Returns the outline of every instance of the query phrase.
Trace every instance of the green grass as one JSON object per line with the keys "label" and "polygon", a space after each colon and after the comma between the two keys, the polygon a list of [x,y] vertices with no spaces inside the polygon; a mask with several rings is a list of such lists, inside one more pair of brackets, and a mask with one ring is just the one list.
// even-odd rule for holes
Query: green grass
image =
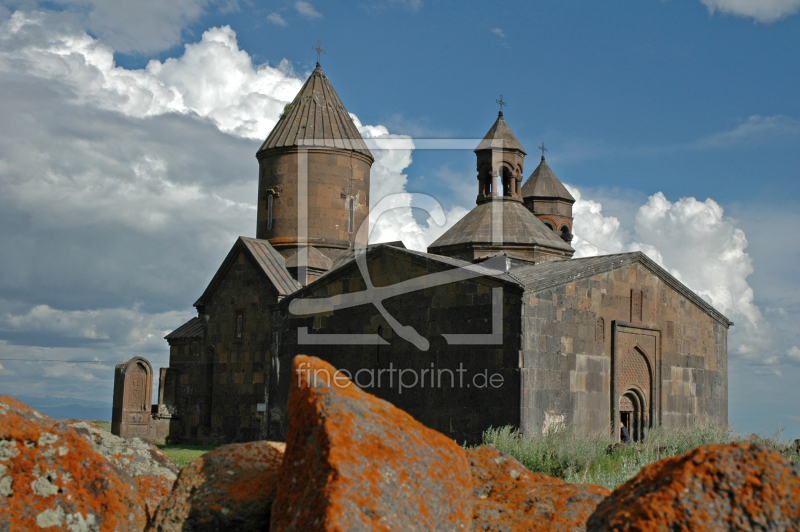
{"label": "green grass", "polygon": [[111,421],[92,420],[94,421],[89,421],[92,423],[96,425],[101,429],[108,432],[111,432]]}
{"label": "green grass", "polygon": [[181,444],[156,445],[163,452],[180,468],[182,468],[197,457],[201,456],[207,452],[216,448],[218,446],[187,445]]}
{"label": "green grass", "polygon": [[[714,425],[706,425],[692,428],[663,428],[652,429],[647,432],[645,442],[626,445],[609,454],[606,448],[614,443],[608,435],[577,435],[571,426],[557,426],[539,435],[523,436],[511,427],[487,430],[483,436],[484,443],[495,445],[498,449],[513,456],[534,473],[540,473],[568,481],[601,485],[613,490],[637,474],[643,466],[667,457],[682,454],[704,444],[748,441],[740,435]],[[789,441],[780,439],[780,431],[776,431],[773,435],[756,437],[757,442],[768,445],[796,463],[800,463],[800,454]]]}

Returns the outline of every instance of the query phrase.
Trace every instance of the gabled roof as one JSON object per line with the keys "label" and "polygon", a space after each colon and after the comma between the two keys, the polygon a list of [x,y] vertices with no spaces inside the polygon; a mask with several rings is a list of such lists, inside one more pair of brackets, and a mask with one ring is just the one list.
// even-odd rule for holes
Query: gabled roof
{"label": "gabled roof", "polygon": [[201,339],[204,337],[205,327],[205,319],[202,317],[195,317],[188,321],[164,337],[165,339],[170,340],[178,339],[197,338]]}
{"label": "gabled roof", "polygon": [[337,148],[359,152],[373,158],[350,116],[318,63],[316,68],[307,80],[291,104],[287,106],[278,122],[260,148],[259,153],[267,149],[284,147],[305,146]]}
{"label": "gabled roof", "polygon": [[727,327],[732,326],[733,322],[729,320],[712,306],[679,281],[642,252],[638,252],[598,256],[550,262],[544,262],[533,265],[516,268],[510,271],[509,275],[525,286],[526,291],[539,291],[570,282],[590,277],[636,263],[640,264],[662,280],[666,284],[688,299],[712,317]]}
{"label": "gabled roof", "polygon": [[302,287],[290,274],[285,266],[283,257],[270,245],[268,241],[240,236],[207,287],[203,294],[193,306],[197,307],[202,306],[211,296],[229,268],[237,258],[239,251],[244,251],[255,263],[260,271],[276,290],[280,296],[286,296],[298,290]]}
{"label": "gabled roof", "polygon": [[[427,248],[432,251],[447,246],[468,243],[478,243],[488,245],[524,244],[531,245],[536,244],[542,246],[567,251],[573,251],[572,247],[561,239],[555,232],[548,227],[519,202],[515,201],[509,201],[497,202],[491,201],[479,204]],[[492,231],[492,211],[495,207],[502,208],[502,242],[494,243]]]}
{"label": "gabled roof", "polygon": [[556,176],[545,160],[543,155],[540,163],[523,185],[521,189],[521,194],[524,199],[531,197],[536,197],[552,199],[563,199],[573,203],[576,201],[563,184]]}
{"label": "gabled roof", "polygon": [[[387,244],[369,245],[366,255],[367,261],[372,261],[384,254],[389,254],[400,257],[404,256],[420,264],[430,264],[443,271],[457,268],[484,269],[490,277],[500,282],[507,286],[522,290],[523,286],[518,280],[510,276],[508,272],[502,273],[495,273],[483,264],[475,264],[455,258],[412,250]],[[341,258],[334,262],[334,269],[288,297],[283,299],[280,304],[283,305],[287,304],[293,299],[304,296],[333,281],[343,274],[358,268],[353,255],[350,254],[347,261],[340,262]]]}
{"label": "gabled roof", "polygon": [[496,121],[479,144],[474,151],[477,152],[481,150],[492,149],[516,150],[525,155],[526,153],[503,117],[503,113],[500,112]]}

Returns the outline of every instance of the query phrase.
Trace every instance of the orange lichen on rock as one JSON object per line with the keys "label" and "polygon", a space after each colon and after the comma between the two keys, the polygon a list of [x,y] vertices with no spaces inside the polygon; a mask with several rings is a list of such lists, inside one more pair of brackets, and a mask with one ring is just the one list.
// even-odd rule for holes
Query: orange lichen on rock
{"label": "orange lichen on rock", "polygon": [[147,530],[163,532],[234,530],[241,532],[266,530],[269,524],[271,507],[279,484],[278,476],[286,444],[266,441],[257,441],[248,443],[224,445],[197,458],[182,469],[172,490],[157,509]]}
{"label": "orange lichen on rock", "polygon": [[638,475],[618,488],[601,504],[586,524],[589,531],[686,531],[699,532],[723,530],[752,531],[777,531],[800,530],[800,467],[764,446],[745,443],[723,445],[715,444],[700,447],[681,456],[668,458],[644,467]]}
{"label": "orange lichen on rock", "polygon": [[464,451],[451,439],[422,425],[400,409],[361,390],[329,364],[313,357],[299,356],[295,358],[289,397],[286,455],[281,470],[281,486],[273,506],[271,530],[336,531],[468,531],[471,525],[471,475]]}
{"label": "orange lichen on rock", "polygon": [[601,501],[611,493],[608,489],[599,486],[570,483],[544,475],[532,473],[513,457],[487,444],[467,451],[473,478],[473,531],[514,532],[562,531],[576,532],[585,530],[586,521]]}
{"label": "orange lichen on rock", "polygon": [[72,429],[89,442],[98,453],[133,478],[146,505],[148,516],[152,514],[164,496],[169,493],[177,477],[179,470],[175,464],[162,452],[154,445],[139,438],[122,438],[101,429],[94,424],[86,421],[71,420],[69,424]]}
{"label": "orange lichen on rock", "polygon": [[106,532],[141,531],[146,523],[144,503],[130,477],[103,458],[65,422],[53,420],[11,397],[0,396],[0,530],[34,530],[45,529],[49,531],[86,530]]}

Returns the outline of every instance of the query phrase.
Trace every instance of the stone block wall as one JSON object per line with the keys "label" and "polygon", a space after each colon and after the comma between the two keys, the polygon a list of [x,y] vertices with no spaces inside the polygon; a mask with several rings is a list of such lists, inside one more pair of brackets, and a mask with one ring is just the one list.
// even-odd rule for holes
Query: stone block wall
{"label": "stone block wall", "polygon": [[620,374],[623,356],[632,348],[646,354],[653,372],[652,397],[647,397],[653,408],[653,424],[689,426],[707,419],[727,424],[727,325],[717,320],[640,264],[635,263],[616,270],[525,294],[522,323],[523,331],[522,406],[521,425],[524,432],[538,432],[554,423],[574,424],[580,431],[618,431],[617,405],[621,384],[638,377]]}
{"label": "stone block wall", "polygon": [[[427,352],[398,336],[372,303],[312,316],[293,316],[283,303],[274,314],[273,329],[281,331],[276,346],[279,354],[274,361],[270,402],[271,418],[270,439],[282,439],[285,429],[285,409],[289,379],[298,377],[291,374],[291,361],[298,353],[323,358],[339,369],[347,369],[364,389],[407,411],[419,421],[461,442],[478,443],[486,428],[519,424],[519,364],[521,287],[502,284],[495,279],[477,279],[432,287],[386,299],[384,305],[387,311],[403,325],[412,327],[430,343]],[[441,263],[423,264],[407,256],[388,252],[370,261],[369,268],[374,285],[378,287],[442,270]],[[356,267],[350,267],[300,293],[302,297],[321,298],[365,289],[365,284]],[[449,345],[442,334],[492,334],[492,290],[502,286],[502,342],[494,345]],[[330,342],[312,345],[298,345],[298,330],[306,326],[311,339],[322,334],[380,334],[389,345],[334,345]],[[398,373],[390,374],[391,368],[415,371],[418,381],[416,385],[399,390]],[[494,383],[502,382],[501,386],[484,385],[483,378],[476,375],[483,373],[489,377],[496,374]],[[404,384],[412,384],[411,372],[405,372]],[[394,375],[393,381],[387,384],[390,375]]]}

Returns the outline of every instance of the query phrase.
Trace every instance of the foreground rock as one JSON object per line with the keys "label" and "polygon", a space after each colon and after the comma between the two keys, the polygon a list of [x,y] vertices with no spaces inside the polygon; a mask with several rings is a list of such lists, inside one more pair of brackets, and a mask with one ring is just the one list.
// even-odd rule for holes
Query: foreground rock
{"label": "foreground rock", "polygon": [[313,357],[297,356],[295,360],[288,405],[288,427],[286,453],[281,470],[281,485],[273,506],[271,530],[338,531],[396,530],[413,531],[469,531],[472,512],[470,470],[464,451],[451,439],[422,425],[406,413],[388,403],[362,391],[345,378],[333,380],[336,369],[326,363]]}
{"label": "foreground rock", "polygon": [[612,495],[600,504],[587,523],[588,531],[646,531],[690,530],[694,532],[717,530],[760,531],[784,531],[800,529],[800,467],[764,446],[748,444],[706,445],[677,457],[668,458],[644,467],[638,475],[614,491]]}
{"label": "foreground rock", "polygon": [[279,485],[278,474],[284,453],[285,443],[259,441],[249,443],[225,445],[209,452],[194,460],[182,469],[172,490],[156,511],[148,530],[163,532],[195,532],[233,530],[243,532],[267,530],[270,522],[270,511]]}
{"label": "foreground rock", "polygon": [[532,473],[511,456],[487,445],[474,448],[467,451],[473,478],[473,531],[520,532],[557,531],[579,532],[585,530],[586,521],[603,499],[611,493],[608,489],[599,486],[580,484],[571,484],[559,479]]}
{"label": "foreground rock", "polygon": [[138,438],[122,438],[101,429],[92,423],[84,421],[71,421],[70,425],[78,434],[91,443],[94,449],[105,458],[132,477],[140,493],[146,504],[148,515],[152,514],[164,496],[169,493],[177,477],[179,470],[171,460],[155,446],[150,443]]}
{"label": "foreground rock", "polygon": [[147,524],[144,503],[130,477],[103,458],[65,422],[52,420],[13,398],[0,395],[0,517],[0,529],[6,530],[91,531],[140,531]]}

